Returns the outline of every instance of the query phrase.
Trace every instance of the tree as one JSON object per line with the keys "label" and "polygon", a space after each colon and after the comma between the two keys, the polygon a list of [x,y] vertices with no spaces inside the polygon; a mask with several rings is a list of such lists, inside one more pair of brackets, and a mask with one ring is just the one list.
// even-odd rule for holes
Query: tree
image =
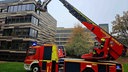
{"label": "tree", "polygon": [[87,53],[89,48],[93,46],[93,42],[92,44],[93,40],[91,38],[93,37],[89,34],[91,33],[87,31],[84,31],[88,29],[82,28],[83,27],[78,24],[74,27],[74,28],[70,38],[69,37],[68,43],[64,46],[66,46],[67,55],[71,56],[75,56],[78,57],[85,53]]}
{"label": "tree", "polygon": [[120,42],[128,47],[128,12],[124,12],[124,14],[121,18],[118,14],[116,17],[116,20],[112,22],[113,26],[112,27],[112,33],[111,34],[115,36]]}

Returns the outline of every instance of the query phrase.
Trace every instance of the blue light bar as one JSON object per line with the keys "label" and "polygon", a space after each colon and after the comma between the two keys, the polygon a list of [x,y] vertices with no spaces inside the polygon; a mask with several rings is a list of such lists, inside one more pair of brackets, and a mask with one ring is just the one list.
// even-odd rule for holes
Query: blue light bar
{"label": "blue light bar", "polygon": [[37,44],[37,42],[33,42],[32,46],[36,46]]}
{"label": "blue light bar", "polygon": [[118,65],[117,64],[116,69],[120,69],[122,68]]}

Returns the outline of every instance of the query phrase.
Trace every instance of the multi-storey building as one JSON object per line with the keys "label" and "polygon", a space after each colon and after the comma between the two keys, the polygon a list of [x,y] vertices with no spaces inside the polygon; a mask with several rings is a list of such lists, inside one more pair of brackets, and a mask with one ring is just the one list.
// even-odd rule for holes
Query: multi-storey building
{"label": "multi-storey building", "polygon": [[109,28],[108,24],[99,24],[99,26],[107,32],[109,33]]}
{"label": "multi-storey building", "polygon": [[[18,60],[18,58],[24,59],[20,56],[24,56],[25,51],[28,47],[32,45],[33,42],[37,42],[38,45],[41,45],[45,43],[54,43],[55,40],[56,24],[57,23],[55,19],[47,12],[42,12],[38,10],[36,10],[36,1],[34,0],[13,0],[11,1],[7,0],[3,0],[5,1],[1,1],[0,8],[0,60]],[[14,59],[15,58],[17,59]]]}
{"label": "multi-storey building", "polygon": [[[68,41],[69,37],[70,38],[73,31],[73,28],[70,28],[58,27],[56,31],[57,31],[56,34],[56,42],[55,43],[59,46],[65,46],[65,45]],[[92,39],[93,37],[92,41],[93,39],[94,41],[95,35],[91,33],[88,29],[85,29],[85,32],[89,32],[91,36]]]}
{"label": "multi-storey building", "polygon": [[59,46],[64,46],[67,42],[67,41],[70,37],[73,30],[73,28],[70,28],[58,27],[56,31],[57,31],[56,34],[56,44]]}

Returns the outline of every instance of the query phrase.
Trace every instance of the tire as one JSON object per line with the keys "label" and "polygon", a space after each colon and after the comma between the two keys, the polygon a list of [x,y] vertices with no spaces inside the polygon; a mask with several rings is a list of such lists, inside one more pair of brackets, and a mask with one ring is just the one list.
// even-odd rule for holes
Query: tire
{"label": "tire", "polygon": [[83,71],[81,72],[94,72],[94,70],[90,68],[88,68]]}
{"label": "tire", "polygon": [[40,72],[40,69],[38,65],[33,65],[31,69],[31,72]]}

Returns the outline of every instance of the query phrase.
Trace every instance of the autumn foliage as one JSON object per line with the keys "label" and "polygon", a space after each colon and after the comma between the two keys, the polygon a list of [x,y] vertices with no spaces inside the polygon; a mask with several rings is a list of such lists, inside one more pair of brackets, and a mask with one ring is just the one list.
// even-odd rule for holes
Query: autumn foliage
{"label": "autumn foliage", "polygon": [[74,27],[74,28],[72,33],[69,39],[68,40],[68,44],[67,42],[66,47],[67,55],[70,56],[80,57],[82,54],[87,53],[88,53],[89,48],[93,46],[93,40],[91,35],[89,31],[78,24]]}

